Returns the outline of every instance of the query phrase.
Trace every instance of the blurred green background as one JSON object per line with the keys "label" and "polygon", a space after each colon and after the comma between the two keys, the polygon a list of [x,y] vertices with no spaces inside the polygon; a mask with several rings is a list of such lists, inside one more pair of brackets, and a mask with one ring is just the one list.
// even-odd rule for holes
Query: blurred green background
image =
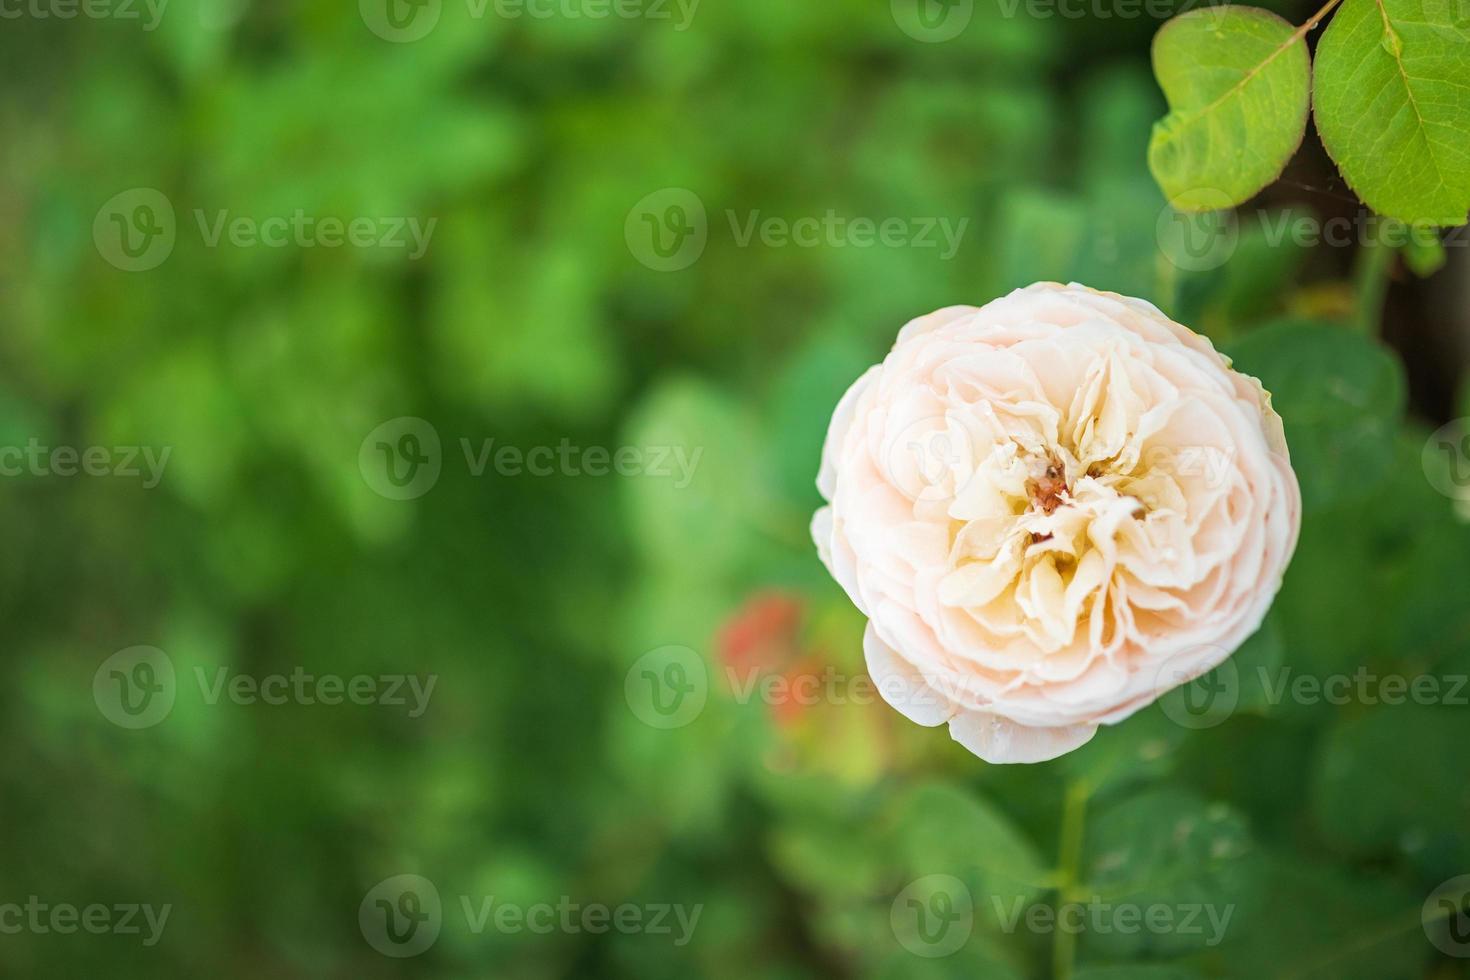
{"label": "blurred green background", "polygon": [[[1429,433],[1452,417],[1467,325],[1462,255],[1425,280],[1361,247],[1282,241],[1271,221],[1358,213],[1313,145],[1255,205],[1195,249],[1143,164],[1150,123],[1164,111],[1146,57],[1158,20],[1130,4],[934,3],[645,0],[599,18],[597,0],[562,0],[548,17],[468,1],[170,0],[157,17],[140,2],[64,19],[65,0],[6,4],[0,52],[12,80],[0,93],[0,447],[104,447],[111,475],[64,474],[64,459],[1,477],[0,903],[171,905],[161,936],[0,928],[0,975],[23,977],[607,977],[1328,978],[1466,977],[1465,914],[1423,927],[1419,911],[1440,883],[1470,872],[1470,711],[1445,679],[1470,673],[1470,533],[1454,511],[1463,447],[1442,452]],[[979,303],[1038,279],[1074,280],[1148,299],[1211,337],[1276,393],[1308,505],[1299,552],[1268,624],[1239,656],[1234,706],[1181,725],[1158,705],[1052,764],[994,768],[862,694],[861,620],[817,562],[807,534],[820,441],[836,399],[911,317],[951,303]],[[1008,927],[1009,910],[1081,902],[1231,909],[1225,932]],[[435,677],[425,707],[210,697],[217,679]],[[694,931],[478,928],[462,906],[698,907]],[[442,902],[437,938],[417,956],[383,956],[372,940],[378,883],[405,873],[432,881]],[[1444,679],[1431,704],[1285,697],[1261,678],[1350,676]],[[310,235],[278,247],[212,231],[222,211],[254,227],[269,218],[365,219],[372,243],[328,247]],[[151,677],[109,657],[140,645],[164,651],[174,699],[135,729],[106,700]],[[910,887],[933,912],[933,874],[974,906],[948,956],[915,937]],[[744,233],[752,220],[826,218],[850,222],[815,245]],[[568,446],[579,464],[545,476],[482,455]],[[125,446],[169,454],[157,481],[121,473]],[[422,256],[380,240],[409,217],[431,231]],[[680,681],[692,707],[672,723],[659,712],[657,680]],[[628,472],[597,475],[592,447],[643,451]],[[699,453],[691,479],[660,473],[652,452]],[[852,220],[899,221],[889,242],[867,243]],[[805,680],[827,694],[783,698],[779,684]],[[776,694],[741,696],[749,679],[777,679]]]}

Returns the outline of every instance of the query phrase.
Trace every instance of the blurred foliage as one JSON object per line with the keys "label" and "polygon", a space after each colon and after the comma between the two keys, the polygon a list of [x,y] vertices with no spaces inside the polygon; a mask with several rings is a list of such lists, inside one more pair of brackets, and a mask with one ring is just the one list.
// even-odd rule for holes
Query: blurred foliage
{"label": "blurred foliage", "polygon": [[[0,192],[0,444],[170,447],[162,482],[26,474],[0,479],[0,616],[5,624],[0,901],[172,903],[161,943],[124,935],[0,934],[0,973],[17,976],[420,977],[1034,977],[1051,973],[1058,938],[1006,924],[1011,911],[1086,899],[1231,905],[1226,936],[1090,933],[1075,937],[1075,980],[1300,977],[1377,980],[1466,975],[1419,930],[1418,905],[1443,880],[1468,871],[1464,706],[1299,703],[1260,683],[1262,676],[1470,672],[1470,532],[1425,478],[1419,454],[1431,426],[1408,418],[1398,356],[1335,321],[1300,317],[1344,289],[1339,273],[1248,225],[1204,262],[1180,261],[1173,221],[1144,163],[1151,123],[1164,111],[1146,61],[1154,20],[1011,16],[984,2],[955,39],[925,44],[901,31],[886,4],[704,3],[684,31],[672,19],[505,18],[444,0],[434,29],[410,44],[377,37],[350,4],[172,0],[154,31],[120,19],[18,17],[0,25],[0,50],[15,80],[0,95],[5,154]],[[984,300],[1037,279],[1073,280],[1146,298],[1209,335],[1273,388],[1307,497],[1301,546],[1266,628],[1240,655],[1240,708],[1219,726],[1186,730],[1155,706],[1055,763],[996,769],[862,696],[861,619],[817,562],[807,534],[818,450],[835,400],[912,315]],[[195,671],[264,676],[299,668],[320,675],[434,674],[439,681],[421,718],[384,705],[206,703]],[[408,217],[437,221],[424,257],[392,249],[208,245],[194,214]],[[469,930],[458,896],[508,901],[701,905],[692,942],[650,934]],[[902,246],[741,247],[729,216],[822,217],[967,220],[956,255]],[[687,486],[653,476],[475,472],[469,458],[490,438],[496,447],[682,447],[703,452]],[[388,959],[365,943],[357,908],[377,882],[407,872],[435,881],[446,908],[441,938],[416,959]],[[172,713],[135,732],[110,724],[91,697],[92,676],[112,653],[140,643],[166,650],[181,679]],[[160,190],[176,211],[177,243],[157,269],[127,273],[104,259],[90,232],[105,201],[135,187]],[[704,254],[678,273],[649,269],[624,237],[630,207],[667,186],[692,190],[709,213]],[[358,466],[366,436],[405,415],[428,420],[442,441],[442,476],[417,500],[389,500]],[[891,922],[897,894],[936,873],[957,878],[974,898],[974,934],[950,957],[916,957]],[[660,730],[632,710],[625,678],[647,650],[688,646],[706,667],[708,703],[687,726]],[[747,677],[849,681],[816,705],[740,694]],[[1080,816],[1070,868],[1063,825]]]}

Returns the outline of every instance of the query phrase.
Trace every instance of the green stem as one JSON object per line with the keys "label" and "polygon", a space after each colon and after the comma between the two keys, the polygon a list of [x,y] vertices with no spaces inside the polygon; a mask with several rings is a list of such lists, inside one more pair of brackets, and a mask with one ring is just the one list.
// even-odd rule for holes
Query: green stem
{"label": "green stem", "polygon": [[1355,303],[1356,307],[1355,326],[1360,333],[1370,337],[1379,336],[1385,298],[1387,292],[1389,272],[1394,253],[1393,247],[1369,240],[1363,243],[1358,254],[1354,272]]}
{"label": "green stem", "polygon": [[[1078,781],[1069,784],[1066,793],[1060,834],[1058,900],[1059,907],[1077,900],[1081,859],[1085,828],[1086,809],[1091,790],[1085,783]],[[1056,928],[1053,935],[1053,980],[1070,980],[1075,963],[1076,945],[1076,934],[1069,929]]]}

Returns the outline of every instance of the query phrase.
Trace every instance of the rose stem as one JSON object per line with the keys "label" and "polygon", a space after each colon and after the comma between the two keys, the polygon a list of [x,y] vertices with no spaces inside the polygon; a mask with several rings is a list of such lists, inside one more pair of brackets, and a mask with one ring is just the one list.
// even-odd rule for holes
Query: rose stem
{"label": "rose stem", "polygon": [[[1061,910],[1068,902],[1076,900],[1085,827],[1086,809],[1091,788],[1080,780],[1069,783],[1066,794],[1059,841],[1059,856],[1058,915],[1063,914]],[[1076,950],[1076,936],[1071,930],[1059,928],[1054,931],[1053,954],[1054,980],[1071,980]]]}

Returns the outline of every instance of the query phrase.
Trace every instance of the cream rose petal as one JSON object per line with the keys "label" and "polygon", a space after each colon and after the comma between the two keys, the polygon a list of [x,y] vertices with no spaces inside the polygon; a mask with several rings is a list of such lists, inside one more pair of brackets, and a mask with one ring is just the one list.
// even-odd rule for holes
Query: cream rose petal
{"label": "cream rose petal", "polygon": [[910,720],[926,727],[933,727],[942,724],[953,716],[956,710],[955,706],[949,699],[929,685],[914,666],[903,659],[879,636],[871,621],[865,631],[863,643],[868,672],[883,699]]}
{"label": "cream rose petal", "polygon": [[970,710],[949,720],[951,737],[987,763],[1033,763],[1051,760],[1082,746],[1095,735],[1098,725],[1092,724],[1052,727],[1028,727],[993,714]]}

